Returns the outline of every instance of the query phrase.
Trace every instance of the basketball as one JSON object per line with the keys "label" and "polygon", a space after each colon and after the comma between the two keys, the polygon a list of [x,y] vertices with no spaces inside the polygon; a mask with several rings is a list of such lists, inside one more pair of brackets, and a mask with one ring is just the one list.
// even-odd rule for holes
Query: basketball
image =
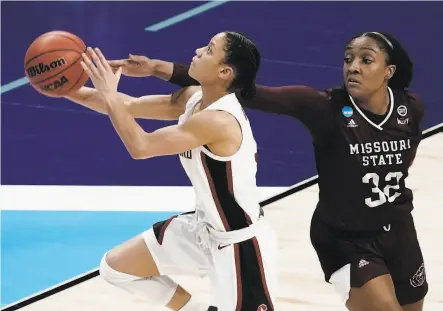
{"label": "basketball", "polygon": [[41,35],[34,40],[27,50],[24,62],[25,73],[31,85],[40,93],[50,97],[62,97],[80,88],[85,84],[89,77],[84,71],[80,64],[82,59],[81,55],[86,49],[85,43],[77,36],[71,33],[63,31],[52,31]]}

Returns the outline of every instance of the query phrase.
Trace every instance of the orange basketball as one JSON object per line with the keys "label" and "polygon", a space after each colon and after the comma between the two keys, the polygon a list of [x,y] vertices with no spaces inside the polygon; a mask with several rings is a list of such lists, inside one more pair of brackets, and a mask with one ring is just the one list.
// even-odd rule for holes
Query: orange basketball
{"label": "orange basketball", "polygon": [[34,40],[27,50],[24,62],[25,72],[30,84],[39,92],[47,96],[54,97],[62,97],[80,88],[85,84],[89,77],[84,71],[80,63],[82,59],[81,55],[86,49],[85,43],[78,37],[71,33],[63,31],[51,31],[40,36]]}

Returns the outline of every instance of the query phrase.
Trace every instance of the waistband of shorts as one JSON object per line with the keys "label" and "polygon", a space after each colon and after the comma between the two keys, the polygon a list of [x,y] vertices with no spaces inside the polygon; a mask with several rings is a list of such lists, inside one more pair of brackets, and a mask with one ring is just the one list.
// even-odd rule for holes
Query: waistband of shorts
{"label": "waistband of shorts", "polygon": [[218,231],[211,228],[208,228],[211,239],[216,242],[222,244],[233,244],[242,242],[250,239],[256,236],[258,233],[266,224],[264,217],[260,217],[256,222],[252,224],[247,227],[237,230],[227,231],[229,232],[222,231]]}
{"label": "waistband of shorts", "polygon": [[319,217],[314,221],[322,223],[321,224],[327,227],[330,232],[339,237],[354,238],[362,238],[376,236],[386,233],[390,231],[395,227],[404,226],[412,216],[410,213],[399,215],[389,220],[387,220],[385,225],[382,225],[378,228],[371,229],[367,230],[348,230],[337,227],[325,221]]}
{"label": "waistband of shorts", "polygon": [[318,209],[315,209],[312,219],[311,225],[315,225],[315,223],[325,227],[334,234],[338,236],[350,238],[361,238],[375,236],[391,231],[395,227],[400,227],[407,226],[411,223],[413,223],[413,218],[411,212],[399,213],[394,214],[383,222],[386,224],[381,224],[377,229],[377,227],[364,230],[355,230],[351,229],[341,228],[337,226],[333,223],[331,223],[318,212]]}

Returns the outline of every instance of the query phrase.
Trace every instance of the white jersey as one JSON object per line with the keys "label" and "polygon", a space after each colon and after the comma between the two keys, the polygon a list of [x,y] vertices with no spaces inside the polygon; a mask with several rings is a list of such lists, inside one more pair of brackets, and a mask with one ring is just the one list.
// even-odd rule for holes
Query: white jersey
{"label": "white jersey", "polygon": [[[235,117],[241,127],[242,135],[241,146],[234,155],[227,157],[221,157],[213,154],[205,145],[179,154],[181,163],[194,188],[196,199],[196,210],[198,218],[210,224],[215,230],[224,231],[237,230],[257,221],[262,211],[259,205],[256,182],[257,162],[257,145],[252,132],[250,124],[235,94],[229,94],[219,99],[204,110],[220,110],[228,112]],[[192,116],[195,106],[202,100],[202,92],[198,91],[188,100],[185,111],[179,119],[179,124],[186,122]]]}

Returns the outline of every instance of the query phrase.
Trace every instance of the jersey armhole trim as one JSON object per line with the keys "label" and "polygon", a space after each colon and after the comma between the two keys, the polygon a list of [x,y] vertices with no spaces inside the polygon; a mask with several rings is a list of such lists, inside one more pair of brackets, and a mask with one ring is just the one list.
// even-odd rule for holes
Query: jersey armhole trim
{"label": "jersey armhole trim", "polygon": [[200,90],[198,91],[197,91],[193,94],[190,97],[187,101],[186,104],[186,111],[191,104],[192,102],[193,109],[195,106],[201,99],[197,101],[195,101],[196,98],[201,95],[202,91]]}

